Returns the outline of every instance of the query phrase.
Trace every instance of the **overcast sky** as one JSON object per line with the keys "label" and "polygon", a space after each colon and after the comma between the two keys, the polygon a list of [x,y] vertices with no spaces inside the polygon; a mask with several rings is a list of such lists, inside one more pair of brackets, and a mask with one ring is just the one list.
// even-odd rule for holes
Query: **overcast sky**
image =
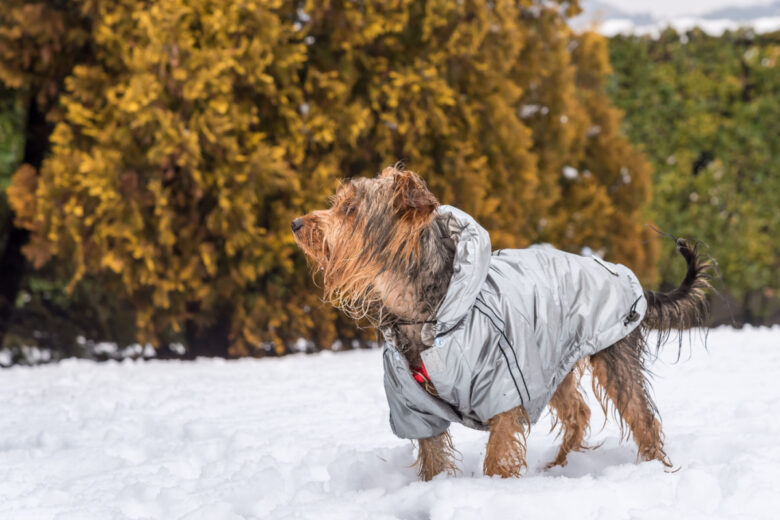
{"label": "overcast sky", "polygon": [[657,16],[662,17],[672,15],[698,14],[714,10],[725,7],[737,7],[755,5],[766,5],[772,3],[773,0],[621,0],[601,0],[605,3],[608,3],[628,12],[649,12]]}

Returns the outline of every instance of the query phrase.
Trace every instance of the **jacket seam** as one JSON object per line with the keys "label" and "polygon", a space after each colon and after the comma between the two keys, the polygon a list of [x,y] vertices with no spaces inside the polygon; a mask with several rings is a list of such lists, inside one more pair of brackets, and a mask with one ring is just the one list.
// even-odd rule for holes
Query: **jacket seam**
{"label": "jacket seam", "polygon": [[[531,398],[530,393],[527,386],[522,369],[520,368],[516,353],[512,343],[506,335],[503,329],[505,326],[505,321],[500,318],[493,310],[490,306],[488,306],[478,295],[477,300],[488,311],[493,315],[495,319],[501,322],[502,328],[497,327],[495,323],[486,315],[493,325],[499,332],[506,342],[512,352],[515,363],[516,366],[521,378],[529,400],[530,402]],[[511,366],[510,368],[510,374],[511,372]]]}
{"label": "jacket seam", "polygon": [[[501,338],[499,338],[497,344],[501,352],[505,359],[507,365],[508,371],[512,379],[517,392],[523,406],[525,401],[516,379],[512,370],[510,362],[505,350],[501,344]],[[490,316],[477,306],[475,305],[475,309],[485,316],[490,322],[501,334],[506,341],[506,337],[501,330],[497,327],[495,323]],[[511,344],[508,344],[508,345],[511,350]],[[520,372],[521,378],[522,376],[522,372]],[[525,382],[523,377],[523,381],[525,385]],[[530,393],[529,398],[530,400]]]}

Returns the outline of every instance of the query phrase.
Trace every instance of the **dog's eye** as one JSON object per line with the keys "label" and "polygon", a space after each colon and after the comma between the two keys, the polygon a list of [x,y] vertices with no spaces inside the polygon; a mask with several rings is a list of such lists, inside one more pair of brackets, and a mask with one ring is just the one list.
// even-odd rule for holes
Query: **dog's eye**
{"label": "dog's eye", "polygon": [[351,203],[348,203],[343,205],[341,209],[344,214],[348,216],[354,214],[355,210],[356,210],[355,205]]}

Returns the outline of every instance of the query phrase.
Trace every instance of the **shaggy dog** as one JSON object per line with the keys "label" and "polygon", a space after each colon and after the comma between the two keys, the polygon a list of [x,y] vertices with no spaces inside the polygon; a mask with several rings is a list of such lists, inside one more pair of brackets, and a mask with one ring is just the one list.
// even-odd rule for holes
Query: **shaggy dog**
{"label": "shaggy dog", "polygon": [[447,428],[452,421],[490,431],[483,468],[486,475],[518,476],[525,465],[525,439],[531,425],[548,404],[561,427],[562,443],[552,465],[565,465],[568,453],[582,449],[591,413],[580,391],[579,380],[585,370],[591,369],[594,390],[605,411],[611,402],[622,426],[633,435],[641,460],[657,460],[669,468],[658,412],[650,396],[645,363],[651,354],[645,339],[649,329],[659,330],[663,340],[672,332],[702,325],[706,314],[707,265],[685,240],[677,240],[677,248],[687,262],[688,272],[680,287],[668,293],[645,291],[626,267],[541,247],[491,253],[488,234],[464,212],[440,205],[417,175],[391,166],[374,179],[357,178],[343,184],[333,197],[330,209],[313,212],[292,221],[295,239],[323,277],[325,298],[355,320],[367,319],[385,336],[385,385],[394,433],[418,442],[417,468],[420,478],[427,481],[440,472],[455,473],[454,450]]}

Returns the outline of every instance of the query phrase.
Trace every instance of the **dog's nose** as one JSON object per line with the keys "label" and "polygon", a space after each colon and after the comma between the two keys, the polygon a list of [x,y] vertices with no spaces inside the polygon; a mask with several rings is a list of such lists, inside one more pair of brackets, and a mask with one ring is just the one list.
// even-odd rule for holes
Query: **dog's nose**
{"label": "dog's nose", "polygon": [[291,226],[292,230],[294,233],[301,229],[302,228],[304,224],[303,219],[299,218],[297,218],[292,221]]}

